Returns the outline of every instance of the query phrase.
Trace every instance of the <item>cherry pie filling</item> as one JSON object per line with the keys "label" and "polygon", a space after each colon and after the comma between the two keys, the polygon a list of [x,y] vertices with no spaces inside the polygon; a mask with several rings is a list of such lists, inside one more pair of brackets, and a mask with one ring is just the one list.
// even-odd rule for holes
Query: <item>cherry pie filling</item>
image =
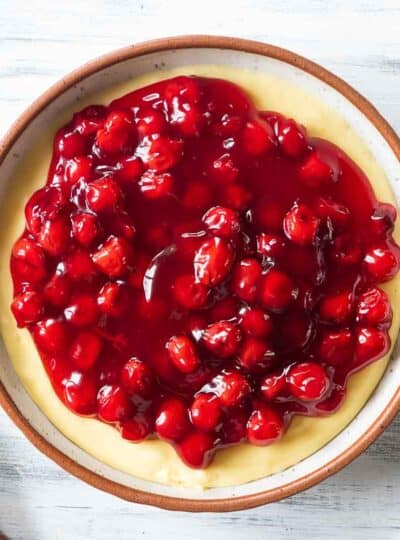
{"label": "cherry pie filling", "polygon": [[399,248],[391,237],[397,212],[391,205],[377,202],[366,176],[346,154],[328,141],[309,137],[304,127],[276,112],[257,111],[242,89],[224,80],[180,76],[132,92],[105,106],[90,106],[75,114],[70,122],[57,132],[47,184],[32,195],[25,208],[26,229],[13,248],[10,262],[15,294],[11,307],[18,325],[30,331],[57,396],[76,414],[95,417],[118,428],[123,438],[135,442],[154,436],[173,444],[181,459],[191,467],[207,467],[217,449],[246,441],[257,446],[279,441],[294,415],[324,416],[337,410],[344,398],[348,376],[389,351],[392,313],[389,297],[377,286],[393,277],[399,269]]}

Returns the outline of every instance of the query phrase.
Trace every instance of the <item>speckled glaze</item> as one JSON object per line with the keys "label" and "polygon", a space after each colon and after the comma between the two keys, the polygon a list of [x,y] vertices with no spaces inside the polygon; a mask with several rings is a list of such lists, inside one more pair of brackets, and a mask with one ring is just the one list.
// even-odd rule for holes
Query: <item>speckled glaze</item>
{"label": "speckled glaze", "polygon": [[[0,164],[3,181],[7,179],[15,161],[25,150],[43,123],[56,117],[59,111],[78,100],[81,96],[141,73],[189,64],[202,63],[228,65],[271,72],[284,77],[315,93],[338,109],[351,125],[363,133],[364,139],[384,169],[394,190],[398,189],[395,182],[399,174],[400,142],[391,128],[373,107],[347,84],[313,63],[290,52],[267,45],[230,38],[189,36],[155,41],[117,51],[82,67],[55,85],[32,105],[13,126],[0,145]],[[400,368],[396,347],[394,357],[376,392],[362,411],[344,431],[324,448],[289,470],[240,486],[213,489],[203,492],[186,489],[170,488],[130,477],[106,466],[85,453],[60,434],[29,398],[19,381],[2,346],[0,353],[3,360],[0,367],[0,403],[13,420],[39,449],[67,470],[94,486],[131,501],[159,506],[164,508],[191,511],[229,511],[243,509],[278,500],[307,488],[339,470],[363,451],[389,423],[400,407],[400,390],[397,384]]]}

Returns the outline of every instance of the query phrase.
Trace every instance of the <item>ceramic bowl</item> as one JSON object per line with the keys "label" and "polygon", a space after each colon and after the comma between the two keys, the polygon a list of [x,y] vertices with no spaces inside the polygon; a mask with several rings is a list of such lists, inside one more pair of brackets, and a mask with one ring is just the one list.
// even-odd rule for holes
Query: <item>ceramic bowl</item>
{"label": "ceramic bowl", "polygon": [[[73,104],[80,97],[135,76],[161,69],[197,64],[219,64],[258,70],[284,78],[315,94],[337,110],[362,137],[384,170],[399,200],[400,188],[396,182],[400,175],[400,142],[392,129],[368,101],[343,81],[316,64],[291,52],[269,45],[232,38],[200,36],[184,37],[158,40],[128,47],[111,53],[79,68],[49,89],[16,121],[0,145],[0,195],[11,175],[17,156],[23,154],[46,123],[55,119],[61,110]],[[135,478],[106,466],[80,449],[58,431],[32,401],[22,386],[2,345],[0,352],[0,402],[10,417],[37,448],[71,473],[98,488],[131,501],[159,506],[164,508],[191,511],[230,511],[248,508],[284,498],[318,483],[339,470],[360,454],[377,437],[393,418],[400,405],[400,359],[397,345],[389,367],[373,395],[357,416],[340,434],[319,451],[287,470],[259,480],[231,487],[215,488],[203,491],[164,486]]]}

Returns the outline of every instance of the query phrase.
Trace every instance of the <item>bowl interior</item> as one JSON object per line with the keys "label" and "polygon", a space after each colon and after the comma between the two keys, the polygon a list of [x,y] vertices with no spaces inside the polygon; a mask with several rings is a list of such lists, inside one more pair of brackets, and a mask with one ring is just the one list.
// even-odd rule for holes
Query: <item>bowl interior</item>
{"label": "bowl interior", "polygon": [[[363,138],[372,153],[384,169],[397,198],[400,199],[400,185],[396,181],[400,174],[398,159],[384,138],[366,116],[339,92],[312,75],[288,63],[261,55],[233,50],[210,48],[186,48],[153,53],[122,61],[95,73],[68,89],[43,109],[23,132],[10,151],[1,167],[1,177],[0,196],[2,196],[18,159],[29,147],[30,140],[38,135],[44,126],[55,119],[59,113],[82,97],[109,86],[155,70],[164,70],[181,66],[197,64],[218,64],[262,71],[289,81],[314,94],[338,111]],[[169,487],[138,479],[106,466],[76,446],[59,432],[32,401],[18,380],[3,344],[0,346],[0,377],[6,389],[19,410],[38,433],[64,454],[87,469],[119,484],[155,494],[188,499],[223,499],[251,495],[282,486],[311,474],[337,457],[357,441],[382,413],[398,389],[400,377],[400,358],[396,344],[391,363],[373,396],[347,428],[321,450],[286,471],[239,486],[211,489],[204,491]]]}

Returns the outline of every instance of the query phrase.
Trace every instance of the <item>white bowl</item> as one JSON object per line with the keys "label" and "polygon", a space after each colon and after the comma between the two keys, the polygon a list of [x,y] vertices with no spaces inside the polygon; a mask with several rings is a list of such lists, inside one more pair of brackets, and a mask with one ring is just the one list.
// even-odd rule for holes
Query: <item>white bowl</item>
{"label": "white bowl", "polygon": [[[319,66],[290,52],[267,45],[237,39],[199,36],[154,41],[117,51],[86,65],[60,81],[33,104],[12,127],[0,147],[1,197],[20,156],[24,154],[45,125],[82,97],[128,79],[148,72],[196,64],[217,64],[262,71],[287,80],[315,95],[335,109],[360,134],[383,169],[398,199],[400,195],[399,176],[400,142],[391,128],[373,107],[362,97],[345,83]],[[203,491],[170,487],[138,479],[113,469],[92,457],[63,436],[33,402],[20,382],[2,343],[0,351],[0,401],[8,414],[38,448],[70,472],[97,487],[129,500],[173,509],[199,511],[221,511],[247,508],[282,498],[302,490],[322,480],[347,464],[364,450],[389,423],[399,408],[400,400],[400,361],[397,345],[387,370],[374,393],[361,411],[343,431],[319,451],[287,470],[246,484],[222,488],[214,488]]]}

